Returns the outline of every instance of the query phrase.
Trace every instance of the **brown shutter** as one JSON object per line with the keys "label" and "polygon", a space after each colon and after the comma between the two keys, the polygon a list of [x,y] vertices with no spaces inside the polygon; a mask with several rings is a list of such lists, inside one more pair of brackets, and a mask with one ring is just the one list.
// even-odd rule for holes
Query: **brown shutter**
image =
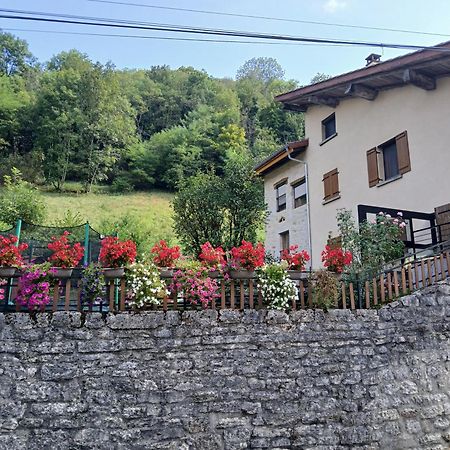
{"label": "brown shutter", "polygon": [[408,142],[407,135],[406,131],[396,136],[395,140],[396,140],[397,153],[399,172],[401,175],[411,170],[410,158]]}
{"label": "brown shutter", "polygon": [[338,172],[337,168],[323,175],[324,191],[324,201],[328,200],[339,194]]}
{"label": "brown shutter", "polygon": [[377,150],[378,149],[374,148],[368,151],[367,152],[367,159],[368,175],[369,187],[373,187],[377,185],[380,180],[378,170],[378,163]]}

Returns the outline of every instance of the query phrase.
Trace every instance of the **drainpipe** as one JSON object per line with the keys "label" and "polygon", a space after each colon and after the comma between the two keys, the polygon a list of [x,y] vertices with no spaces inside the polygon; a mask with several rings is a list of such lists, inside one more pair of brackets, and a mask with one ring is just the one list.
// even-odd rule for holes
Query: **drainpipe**
{"label": "drainpipe", "polygon": [[310,210],[309,191],[308,168],[307,162],[292,157],[289,151],[289,146],[286,144],[285,148],[288,158],[291,160],[304,165],[305,171],[306,196],[307,208],[307,216],[308,238],[308,243],[310,258],[310,266],[312,269],[312,248],[311,227]]}

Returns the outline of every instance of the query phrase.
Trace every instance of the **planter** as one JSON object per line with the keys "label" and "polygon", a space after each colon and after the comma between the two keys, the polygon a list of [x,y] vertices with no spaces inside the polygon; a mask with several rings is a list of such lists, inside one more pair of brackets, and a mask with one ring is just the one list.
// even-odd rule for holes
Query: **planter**
{"label": "planter", "polygon": [[174,269],[168,268],[161,268],[160,271],[160,277],[163,278],[172,278],[174,273]]}
{"label": "planter", "polygon": [[209,271],[207,275],[210,278],[220,278],[221,276],[221,272],[218,270],[212,270],[214,271]]}
{"label": "planter", "polygon": [[50,274],[54,277],[57,278],[69,278],[72,276],[73,268],[68,268],[52,267],[51,270]]}
{"label": "planter", "polygon": [[232,279],[252,279],[256,277],[255,272],[253,271],[245,270],[241,269],[243,270],[231,270],[230,269],[229,274]]}
{"label": "planter", "polygon": [[0,278],[8,278],[13,277],[16,271],[16,267],[2,266],[0,268]]}
{"label": "planter", "polygon": [[307,278],[304,272],[297,270],[287,270],[288,274],[291,280],[301,280]]}
{"label": "planter", "polygon": [[119,267],[121,268],[103,268],[103,274],[106,279],[110,279],[119,278],[123,277],[125,273],[125,268],[123,267]]}

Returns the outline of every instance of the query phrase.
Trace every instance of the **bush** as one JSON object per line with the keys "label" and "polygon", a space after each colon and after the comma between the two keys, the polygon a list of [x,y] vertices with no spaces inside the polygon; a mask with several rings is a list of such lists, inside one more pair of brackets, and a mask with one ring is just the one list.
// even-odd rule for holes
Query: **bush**
{"label": "bush", "polygon": [[133,191],[134,189],[134,185],[129,178],[124,176],[120,176],[115,179],[111,185],[111,192],[119,194],[128,193]]}
{"label": "bush", "polygon": [[316,301],[316,305],[320,308],[327,310],[335,306],[339,296],[339,284],[338,280],[335,275],[329,271],[325,270],[321,270],[316,272],[315,272],[312,278],[314,297]]}
{"label": "bush", "polygon": [[39,192],[29,183],[23,180],[21,172],[17,169],[13,168],[10,175],[4,175],[4,186],[0,202],[0,221],[12,226],[20,219],[26,222],[39,224],[43,221],[46,215],[46,209],[45,204],[41,197]]}

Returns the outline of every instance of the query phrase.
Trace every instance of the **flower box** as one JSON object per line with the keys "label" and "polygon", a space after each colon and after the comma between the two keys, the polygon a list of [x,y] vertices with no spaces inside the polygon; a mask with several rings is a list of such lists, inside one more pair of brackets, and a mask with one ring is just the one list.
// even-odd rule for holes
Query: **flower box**
{"label": "flower box", "polygon": [[230,269],[229,274],[232,279],[252,279],[256,276],[254,271],[246,270],[242,269],[240,270],[231,270]]}
{"label": "flower box", "polygon": [[118,268],[103,268],[103,274],[106,279],[122,278],[124,276],[125,272],[125,268],[124,267],[120,267]]}
{"label": "flower box", "polygon": [[172,278],[174,273],[174,269],[168,268],[160,268],[160,277],[163,278]]}
{"label": "flower box", "polygon": [[0,268],[0,278],[8,278],[13,277],[16,271],[16,267],[2,266]]}
{"label": "flower box", "polygon": [[291,280],[301,280],[306,278],[304,272],[297,270],[287,270],[289,276]]}
{"label": "flower box", "polygon": [[73,268],[52,267],[49,272],[53,277],[58,278],[69,278],[71,277],[73,272]]}

